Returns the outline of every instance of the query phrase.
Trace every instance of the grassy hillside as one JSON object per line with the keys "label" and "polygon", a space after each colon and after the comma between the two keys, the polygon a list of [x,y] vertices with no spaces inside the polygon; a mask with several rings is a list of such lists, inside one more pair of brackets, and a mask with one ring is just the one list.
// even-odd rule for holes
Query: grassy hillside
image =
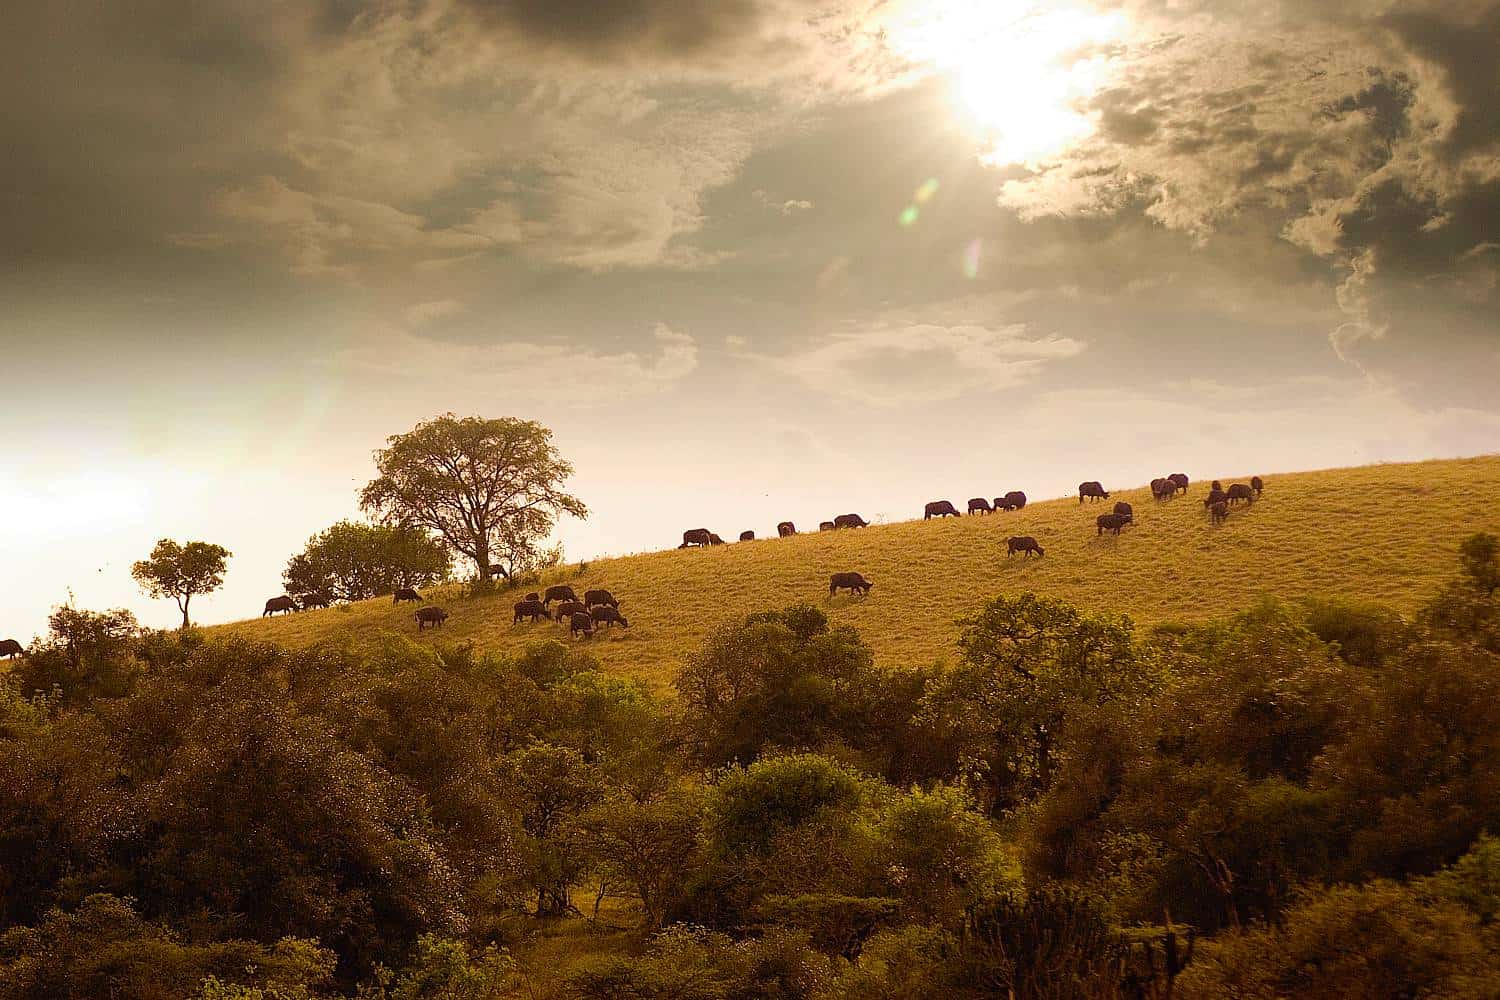
{"label": "grassy hillside", "polygon": [[[634,627],[598,636],[588,644],[606,667],[662,683],[715,623],[753,611],[806,600],[818,603],[835,621],[854,625],[886,664],[923,662],[950,656],[959,618],[993,595],[1031,590],[1091,608],[1127,614],[1140,623],[1204,618],[1243,608],[1262,596],[1336,595],[1412,611],[1456,571],[1456,544],[1475,530],[1500,531],[1500,456],[1266,476],[1265,495],[1250,509],[1238,507],[1225,525],[1211,528],[1201,506],[1207,483],[1195,482],[1188,495],[1157,505],[1144,487],[1113,494],[1134,504],[1137,524],[1119,537],[1095,535],[1094,518],[1110,504],[1079,504],[1075,498],[1034,504],[1017,513],[900,523],[686,551],[669,550],[560,568],[547,581],[611,589]],[[387,598],[336,609],[222,625],[215,631],[298,645],[346,639],[362,644],[391,629],[417,636],[410,605],[394,608]],[[421,641],[472,641],[482,649],[515,650],[544,637],[567,638],[560,625],[511,625],[514,592],[467,600],[456,587],[429,595],[453,614],[445,628],[423,632]],[[859,570],[876,584],[869,598],[826,598],[830,572]],[[1047,550],[1043,559],[1006,558],[1005,538],[1014,534],[1033,534]]]}

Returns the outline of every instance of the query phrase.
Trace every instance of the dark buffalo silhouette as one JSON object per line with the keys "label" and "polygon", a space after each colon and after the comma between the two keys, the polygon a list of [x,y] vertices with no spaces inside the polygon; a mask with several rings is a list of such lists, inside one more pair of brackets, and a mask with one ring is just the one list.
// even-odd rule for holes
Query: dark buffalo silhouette
{"label": "dark buffalo silhouette", "polygon": [[1101,535],[1106,531],[1111,531],[1118,536],[1122,528],[1129,524],[1131,519],[1128,515],[1113,514],[1099,515],[1096,519],[1097,530],[1096,534]]}
{"label": "dark buffalo silhouette", "polygon": [[618,609],[619,603],[609,591],[604,589],[590,589],[585,592],[583,603],[588,607],[599,605],[607,605]]}
{"label": "dark buffalo silhouette", "polygon": [[847,513],[835,517],[834,522],[836,528],[848,528],[865,527],[869,525],[861,516],[856,513]]}
{"label": "dark buffalo silhouette", "polygon": [[1221,482],[1216,479],[1211,482],[1211,492],[1216,491],[1222,491],[1223,488]]}
{"label": "dark buffalo silhouette", "polygon": [[17,656],[24,655],[24,649],[18,641],[11,638],[0,640],[0,655],[9,659],[13,659]]}
{"label": "dark buffalo silhouette", "polygon": [[581,634],[585,640],[591,638],[594,630],[592,617],[587,613],[575,613],[570,618],[569,631],[570,637]]}
{"label": "dark buffalo silhouette", "polygon": [[833,573],[830,578],[829,597],[834,597],[838,589],[848,589],[852,594],[856,592],[867,596],[873,584],[857,572]]}
{"label": "dark buffalo silhouette", "polygon": [[1103,489],[1102,485],[1096,481],[1088,481],[1080,484],[1078,490],[1080,505],[1086,498],[1092,501],[1109,498],[1109,492]]}
{"label": "dark buffalo silhouette", "polygon": [[301,608],[305,610],[313,608],[328,608],[331,603],[330,599],[325,595],[321,593],[301,594],[298,599]]}
{"label": "dark buffalo silhouette", "polygon": [[436,606],[429,606],[418,609],[414,616],[420,632],[429,624],[439,628],[449,617],[449,613],[443,608]]}
{"label": "dark buffalo silhouette", "polygon": [[1225,521],[1229,515],[1229,506],[1226,500],[1221,499],[1214,502],[1207,508],[1210,515],[1212,523],[1216,525]]}
{"label": "dark buffalo silhouette", "polygon": [[742,542],[754,541],[756,537],[754,530],[745,530],[747,531],[742,531],[739,537],[739,541]]}
{"label": "dark buffalo silhouette", "polygon": [[684,530],[683,541],[679,548],[685,548],[693,546],[705,547],[714,544],[713,539],[717,536],[705,528]]}
{"label": "dark buffalo silhouette", "polygon": [[588,611],[587,605],[581,601],[561,601],[553,614],[554,619],[560,623],[570,618],[572,614]]}
{"label": "dark buffalo silhouette", "polygon": [[839,526],[833,521],[821,521],[819,527],[819,531],[833,531]]}
{"label": "dark buffalo silhouette", "polygon": [[1176,485],[1168,478],[1163,477],[1153,479],[1150,484],[1151,494],[1156,501],[1163,501],[1176,495]]}
{"label": "dark buffalo silhouette", "polygon": [[797,534],[796,528],[793,522],[785,521],[777,524],[778,537],[789,537]]}
{"label": "dark buffalo silhouette", "polygon": [[395,591],[393,595],[393,604],[403,602],[422,603],[424,599],[416,589],[407,587],[403,587]]}
{"label": "dark buffalo silhouette", "polygon": [[1172,482],[1180,492],[1187,493],[1190,483],[1188,476],[1182,473],[1174,473],[1165,478]]}
{"label": "dark buffalo silhouette", "polygon": [[1227,494],[1220,488],[1214,487],[1203,501],[1205,510],[1211,508],[1214,504],[1227,499]]}
{"label": "dark buffalo silhouette", "polygon": [[540,600],[540,595],[536,592],[530,592],[525,595],[524,600]]}
{"label": "dark buffalo silhouette", "polygon": [[514,623],[519,623],[524,619],[529,618],[533,624],[540,620],[551,618],[548,611],[542,602],[531,600],[523,600],[514,604]]}
{"label": "dark buffalo silhouette", "polygon": [[928,502],[924,509],[924,520],[930,519],[934,517],[951,516],[957,517],[962,516],[951,502],[946,500]]}
{"label": "dark buffalo silhouette", "polygon": [[279,596],[266,600],[263,617],[272,615],[278,612],[288,614],[299,610],[297,604],[291,596]]}
{"label": "dark buffalo silhouette", "polygon": [[1131,504],[1127,502],[1121,501],[1114,504],[1113,513],[1117,515],[1121,515],[1133,521],[1133,508]]}
{"label": "dark buffalo silhouette", "polygon": [[607,606],[600,606],[590,609],[589,615],[595,626],[604,625],[609,627],[618,624],[625,628],[629,628],[629,620],[622,616],[616,608]]}
{"label": "dark buffalo silhouette", "polygon": [[1241,500],[1253,504],[1255,497],[1254,491],[1250,486],[1245,484],[1236,483],[1230,485],[1226,495],[1228,501],[1231,505]]}
{"label": "dark buffalo silhouette", "polygon": [[571,586],[565,584],[546,587],[543,603],[544,607],[548,605],[555,600],[564,600],[575,601],[579,599]]}
{"label": "dark buffalo silhouette", "polygon": [[1021,491],[1010,491],[1002,498],[997,498],[994,505],[997,510],[1002,509],[1009,511],[1019,510],[1025,507],[1027,502],[1026,494]]}
{"label": "dark buffalo silhouette", "polygon": [[1258,498],[1263,493],[1263,481],[1261,477],[1257,475],[1252,477],[1250,481],[1250,485]]}
{"label": "dark buffalo silhouette", "polygon": [[971,515],[978,513],[992,513],[993,509],[987,499],[982,497],[977,497],[969,499],[967,507],[967,513]]}
{"label": "dark buffalo silhouette", "polygon": [[1029,558],[1033,552],[1039,557],[1044,556],[1044,550],[1033,536],[1013,536],[1007,539],[1007,557],[1019,552],[1023,553],[1023,558]]}

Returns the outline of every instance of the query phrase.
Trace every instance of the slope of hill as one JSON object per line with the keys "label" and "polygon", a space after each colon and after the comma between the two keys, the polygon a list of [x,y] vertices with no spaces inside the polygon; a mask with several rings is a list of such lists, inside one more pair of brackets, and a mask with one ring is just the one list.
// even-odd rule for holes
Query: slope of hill
{"label": "slope of hill", "polygon": [[[1135,506],[1136,524],[1118,537],[1096,535],[1094,518],[1111,506],[1065,499],[1033,504],[1016,513],[900,523],[684,551],[668,550],[561,567],[545,581],[611,589],[633,628],[600,633],[588,646],[606,667],[664,684],[710,628],[727,619],[804,600],[823,607],[833,620],[856,627],[882,663],[897,665],[951,657],[959,619],[993,596],[1031,590],[1097,610],[1128,614],[1139,623],[1196,620],[1242,609],[1264,595],[1288,598],[1324,594],[1412,611],[1456,573],[1456,546],[1468,533],[1500,530],[1500,455],[1481,458],[1386,465],[1267,476],[1264,497],[1250,508],[1236,507],[1226,525],[1211,527],[1201,505],[1207,482],[1170,501],[1156,504],[1144,487],[1113,494]],[[341,608],[221,625],[213,631],[300,646],[327,640],[363,644],[393,630],[418,638],[412,608],[382,599]],[[446,627],[421,633],[421,642],[474,642],[481,650],[514,651],[543,638],[567,638],[566,628],[549,624],[511,624],[516,591],[468,599],[456,585],[428,595],[453,614]],[[827,597],[829,573],[856,569],[876,584],[869,598]],[[1006,537],[1033,534],[1047,551],[1042,559],[1006,558]]]}

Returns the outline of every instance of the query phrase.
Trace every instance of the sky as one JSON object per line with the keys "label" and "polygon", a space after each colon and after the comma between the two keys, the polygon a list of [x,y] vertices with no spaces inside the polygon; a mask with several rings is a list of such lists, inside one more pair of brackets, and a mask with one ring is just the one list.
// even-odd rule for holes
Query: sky
{"label": "sky", "polygon": [[140,594],[128,570],[161,537],[215,541],[234,552],[224,590],[193,605],[203,623],[256,615],[309,535],[352,515],[382,442],[437,414],[527,417],[550,427],[591,516],[558,529],[569,559],[670,547],[689,526],[735,535],[857,511],[873,521],[916,517],[927,499],[1070,493],[1083,478],[1130,486],[1176,470],[1196,479],[1500,451],[1500,0],[544,0],[54,0],[0,5],[0,428],[0,637],[39,635],[54,604],[131,608],[147,625],[174,625],[176,608]]}

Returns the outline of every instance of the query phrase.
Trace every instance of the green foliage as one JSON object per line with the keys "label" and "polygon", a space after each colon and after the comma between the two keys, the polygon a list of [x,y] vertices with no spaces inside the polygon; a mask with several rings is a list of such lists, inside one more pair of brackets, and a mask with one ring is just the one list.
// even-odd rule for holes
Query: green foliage
{"label": "green foliage", "polygon": [[579,819],[579,836],[596,865],[595,874],[606,880],[627,883],[639,899],[647,927],[660,928],[690,874],[703,821],[705,790],[696,783],[685,781],[645,800],[619,794],[597,805]]}
{"label": "green foliage", "polygon": [[1026,801],[1051,787],[1058,754],[1057,741],[1071,719],[1101,704],[1149,694],[1155,682],[1150,662],[1137,652],[1130,620],[1087,616],[1069,604],[1028,594],[992,599],[968,625],[958,644],[964,658],[962,666],[946,675],[926,697],[920,717],[954,744],[955,763],[983,793],[989,808],[1000,810]]}
{"label": "green foliage", "polygon": [[154,547],[148,559],[132,564],[131,574],[145,593],[156,598],[173,598],[183,616],[182,627],[189,627],[189,605],[193,596],[212,592],[222,586],[227,560],[233,554],[219,545],[197,541],[182,544],[170,539],[160,539]]}
{"label": "green foliage", "polygon": [[521,843],[525,865],[536,894],[536,915],[561,915],[571,908],[569,889],[586,869],[587,854],[573,827],[605,794],[600,772],[574,748],[539,742],[505,756],[498,766],[509,799],[518,806],[524,837]]}
{"label": "green foliage", "polygon": [[813,749],[836,737],[847,736],[859,728],[858,707],[861,695],[875,679],[870,652],[850,628],[829,629],[826,617],[810,605],[798,605],[781,611],[755,614],[715,631],[679,672],[676,687],[688,727],[702,759],[710,765],[751,761],[767,750]]}
{"label": "green foliage", "polygon": [[930,791],[916,790],[896,797],[884,807],[875,825],[876,853],[892,894],[899,895],[907,920],[956,926],[970,907],[1020,886],[1020,870],[995,827],[978,812],[970,796],[958,787],[940,786]]}
{"label": "green foliage", "polygon": [[825,820],[839,821],[850,817],[859,807],[864,792],[859,778],[834,762],[811,753],[771,757],[744,768],[730,768],[715,786],[708,813],[708,834],[712,852],[729,858],[769,854],[780,836],[799,827]]}
{"label": "green foliage", "polygon": [[972,912],[952,960],[960,996],[1006,996],[1036,1000],[1086,1000],[1111,996],[1123,966],[1124,946],[1098,902],[1084,894],[1058,889],[1044,889],[1001,898]]}
{"label": "green foliage", "polygon": [[1359,887],[1339,887],[1309,894],[1288,910],[1280,928],[1266,928],[1200,945],[1198,956],[1178,981],[1178,994],[1186,1000],[1234,997],[1250,1000],[1291,1000],[1336,997],[1437,997],[1476,1000],[1500,994],[1500,941],[1482,926],[1476,916],[1457,904],[1435,899],[1416,889],[1381,880]]}
{"label": "green foliage", "polygon": [[1474,843],[1466,854],[1452,865],[1425,880],[1424,886],[1437,897],[1460,903],[1476,915],[1484,925],[1493,925],[1500,914],[1500,838],[1485,833]]}
{"label": "green foliage", "polygon": [[371,1000],[494,1000],[504,995],[515,985],[515,963],[506,952],[492,945],[474,953],[459,940],[427,934],[420,937],[409,965],[394,977],[382,971],[380,989],[364,994]]}
{"label": "green foliage", "polygon": [[83,702],[96,697],[119,697],[128,693],[143,669],[136,652],[140,628],[133,614],[124,608],[97,613],[61,605],[49,617],[49,636],[11,671],[22,691],[29,694],[58,692],[67,703]]}
{"label": "green foliage", "polygon": [[[328,981],[333,967],[333,955],[309,942],[286,938],[271,946],[240,940],[220,940],[202,944],[188,942],[161,926],[142,920],[128,900],[98,893],[85,898],[70,913],[54,908],[34,927],[14,926],[0,937],[0,1000],[32,1000],[39,997],[113,997],[122,1000],[176,1000],[197,991],[206,978],[214,984],[208,996],[297,998]],[[220,979],[236,984],[226,988]]]}
{"label": "green foliage", "polygon": [[353,601],[389,594],[401,587],[421,587],[447,579],[451,566],[448,549],[419,529],[398,525],[371,525],[344,520],[311,537],[304,551],[292,557],[283,575],[287,592],[294,595],[320,595],[332,600]]}
{"label": "green foliage", "polygon": [[1500,588],[1500,537],[1489,533],[1477,533],[1463,540],[1460,546],[1460,563],[1461,569],[1468,582],[1477,590],[1488,596],[1493,596],[1496,590]]}
{"label": "green foliage", "polygon": [[573,976],[568,994],[578,1000],[793,1000],[806,996],[823,977],[824,963],[808,950],[799,937],[776,931],[759,938],[737,941],[724,935],[680,926],[660,933],[642,957],[603,961]]}
{"label": "green foliage", "polygon": [[459,418],[450,413],[417,425],[412,431],[388,438],[388,447],[374,454],[379,476],[363,489],[361,506],[387,523],[413,526],[437,534],[452,551],[473,561],[480,578],[496,573],[509,578],[537,567],[549,557],[543,545],[562,513],[584,519],[588,512],[584,503],[561,488],[573,470],[551,443],[551,432],[538,423],[511,418]]}

